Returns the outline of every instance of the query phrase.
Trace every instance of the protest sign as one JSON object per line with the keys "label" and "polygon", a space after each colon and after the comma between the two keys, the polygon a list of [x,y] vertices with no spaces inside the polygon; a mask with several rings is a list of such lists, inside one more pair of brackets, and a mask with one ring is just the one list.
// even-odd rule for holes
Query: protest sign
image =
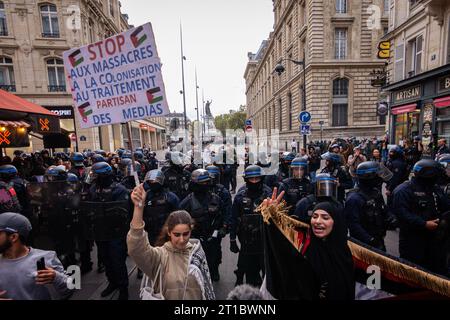
{"label": "protest sign", "polygon": [[74,110],[80,114],[80,124],[82,128],[120,123],[143,118],[163,116],[169,113],[161,70],[161,63],[157,53],[156,45],[151,23],[140,26],[92,44],[64,52],[64,63],[71,88],[74,104]]}

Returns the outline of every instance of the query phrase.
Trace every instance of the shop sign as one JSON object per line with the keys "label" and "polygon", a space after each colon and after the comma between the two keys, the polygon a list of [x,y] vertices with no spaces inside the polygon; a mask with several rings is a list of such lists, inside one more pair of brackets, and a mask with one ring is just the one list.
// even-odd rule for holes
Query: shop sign
{"label": "shop sign", "polygon": [[403,102],[409,100],[418,99],[421,95],[421,87],[419,84],[418,86],[412,87],[404,90],[398,91],[394,93],[394,99],[395,103]]}
{"label": "shop sign", "polygon": [[438,91],[439,93],[447,91],[450,91],[450,75],[448,76],[446,76],[439,79],[438,87]]}
{"label": "shop sign", "polygon": [[71,106],[63,107],[49,106],[45,106],[45,108],[55,114],[61,119],[73,119],[73,109]]}

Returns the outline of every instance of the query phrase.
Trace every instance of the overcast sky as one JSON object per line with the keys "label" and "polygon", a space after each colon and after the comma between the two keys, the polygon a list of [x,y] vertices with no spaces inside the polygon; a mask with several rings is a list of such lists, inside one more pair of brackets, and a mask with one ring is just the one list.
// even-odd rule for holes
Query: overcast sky
{"label": "overcast sky", "polygon": [[170,111],[183,112],[183,104],[182,95],[178,92],[182,89],[180,47],[180,21],[183,29],[183,40],[184,54],[187,59],[185,63],[185,76],[187,115],[192,120],[196,120],[195,73],[197,67],[199,90],[199,104],[201,108],[203,88],[205,100],[212,100],[211,109],[214,116],[236,109],[242,104],[246,104],[244,73],[248,58],[246,53],[257,51],[262,41],[268,37],[273,28],[273,17],[272,0],[132,0],[121,0],[122,6],[122,12],[129,15],[129,23],[137,26],[148,22],[152,23],[157,45],[157,50],[163,64],[163,75]]}

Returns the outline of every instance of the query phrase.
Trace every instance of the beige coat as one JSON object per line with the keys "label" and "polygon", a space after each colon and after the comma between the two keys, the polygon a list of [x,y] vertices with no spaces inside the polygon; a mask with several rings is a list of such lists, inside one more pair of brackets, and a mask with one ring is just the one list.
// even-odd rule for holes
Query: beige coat
{"label": "beige coat", "polygon": [[[136,264],[150,279],[154,279],[160,262],[162,265],[162,293],[166,300],[172,300],[202,300],[202,291],[200,286],[193,275],[189,275],[186,287],[186,292],[184,292],[188,270],[188,266],[190,254],[194,247],[190,241],[184,250],[179,250],[173,247],[171,242],[167,242],[161,247],[153,247],[149,244],[147,233],[142,225],[141,229],[131,227],[127,237],[128,254],[134,260]],[[159,292],[159,280],[155,278],[157,285],[156,292]]]}

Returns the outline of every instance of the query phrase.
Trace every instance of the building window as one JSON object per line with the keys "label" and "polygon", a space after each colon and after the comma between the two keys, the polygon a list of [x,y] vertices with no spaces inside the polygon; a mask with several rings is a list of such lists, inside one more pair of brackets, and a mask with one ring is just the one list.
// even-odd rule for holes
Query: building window
{"label": "building window", "polygon": [[95,33],[95,29],[94,22],[90,18],[88,22],[89,34],[89,39],[90,43],[94,43],[96,40]]}
{"label": "building window", "polygon": [[336,0],[336,13],[347,13],[347,1],[345,0]]}
{"label": "building window", "polygon": [[47,60],[48,82],[49,80],[48,91],[51,92],[66,92],[66,87],[64,69],[63,60],[54,58],[55,59],[49,59]]}
{"label": "building window", "polygon": [[333,81],[333,94],[332,117],[332,126],[348,126],[348,86],[349,82],[348,79],[342,78],[341,79],[337,79]]}
{"label": "building window", "polygon": [[15,80],[14,75],[13,62],[11,58],[1,57],[0,58],[0,89],[7,91],[15,92],[16,91]]}
{"label": "building window", "polygon": [[395,81],[398,81],[403,80],[404,76],[404,44],[401,44],[396,47],[395,54]]}
{"label": "building window", "polygon": [[412,8],[416,6],[421,0],[409,0],[410,8]]}
{"label": "building window", "polygon": [[5,11],[4,4],[1,0],[0,3],[0,36],[7,36],[8,34],[7,28],[6,15]]}
{"label": "building window", "polygon": [[287,25],[286,35],[287,37],[287,45],[291,45],[290,44],[292,40],[292,21],[290,21]]}
{"label": "building window", "polygon": [[388,0],[384,0],[383,5],[383,9],[384,15],[388,15],[390,7],[390,1]]}
{"label": "building window", "polygon": [[292,130],[292,98],[292,93],[288,93],[288,130]]}
{"label": "building window", "polygon": [[393,29],[395,26],[395,1],[390,1],[389,18],[389,25],[390,29]]}
{"label": "building window", "polygon": [[55,5],[42,5],[40,8],[41,13],[42,25],[43,30],[42,35],[44,37],[55,38],[59,38],[59,26],[58,21],[57,10]]}
{"label": "building window", "polygon": [[110,16],[114,17],[114,0],[108,0],[109,6],[108,4],[109,8]]}
{"label": "building window", "polygon": [[406,54],[407,59],[406,63],[407,67],[408,77],[412,77],[421,72],[422,53],[423,41],[423,36],[421,35],[408,42],[407,52],[407,56]]}
{"label": "building window", "polygon": [[343,28],[336,28],[335,31],[335,58],[341,60],[341,59],[345,59],[347,54],[347,29]]}
{"label": "building window", "polygon": [[283,128],[282,127],[282,100],[281,97],[278,101],[279,107],[278,105],[279,113],[278,111],[279,115],[279,128],[280,132],[281,132]]}

